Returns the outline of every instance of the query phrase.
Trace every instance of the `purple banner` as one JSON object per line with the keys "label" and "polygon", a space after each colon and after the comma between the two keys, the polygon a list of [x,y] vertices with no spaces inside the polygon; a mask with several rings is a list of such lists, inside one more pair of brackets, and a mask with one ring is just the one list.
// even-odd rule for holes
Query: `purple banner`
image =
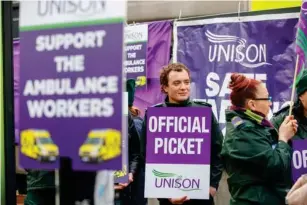
{"label": "purple banner", "polygon": [[296,181],[301,175],[306,174],[307,174],[307,140],[293,140],[292,144],[293,146],[292,165],[292,172],[293,180]]}
{"label": "purple banner", "polygon": [[172,21],[160,21],[156,22],[148,22],[148,34],[147,57],[147,89],[137,89],[135,94],[135,98],[134,105],[141,109],[143,111],[142,114],[144,114],[144,110],[148,107],[153,105],[159,103],[164,100],[164,96],[161,92],[159,78],[160,74],[159,73],[162,67],[169,64],[171,56],[172,31]]}
{"label": "purple banner", "polygon": [[185,64],[191,70],[192,80],[192,89],[193,97],[204,99],[212,105],[213,111],[219,122],[222,128],[224,128],[225,120],[225,111],[231,104],[229,98],[230,90],[228,86],[231,74],[235,72],[243,73],[248,76],[263,81],[268,89],[273,101],[272,108],[269,118],[272,116],[272,112],[278,111],[286,102],[290,100],[291,89],[289,89],[293,81],[296,56],[295,51],[295,42],[296,26],[298,21],[297,14],[276,14],[272,15],[267,15],[243,17],[210,19],[179,22],[176,22],[177,29],[177,35],[174,40],[174,45],[178,45],[174,49],[174,59],[178,62]]}
{"label": "purple banner", "polygon": [[[100,25],[90,25],[79,27],[24,31],[20,33],[20,61],[20,86],[22,95],[20,97],[20,138],[21,150],[20,161],[23,168],[50,169],[58,168],[60,156],[70,157],[73,162],[72,166],[74,170],[100,170],[104,169],[117,170],[122,168],[121,142],[122,122],[122,104],[123,32],[123,23]],[[81,41],[88,35],[88,41]],[[67,42],[62,40],[68,38]]]}
{"label": "purple banner", "polygon": [[210,164],[210,157],[211,125],[211,108],[163,108],[149,107],[147,114],[147,138],[146,159],[146,163],[167,164]]}
{"label": "purple banner", "polygon": [[[144,110],[148,107],[160,102],[164,100],[164,96],[161,92],[160,87],[159,76],[159,72],[161,68],[169,63],[171,55],[172,24],[172,21],[160,21],[156,22],[148,22],[148,31],[147,54],[147,89],[137,89],[135,95],[135,99],[134,104],[142,110],[142,115],[144,114]],[[19,57],[14,55],[14,82],[17,86],[20,80],[19,75],[19,68],[20,64],[19,61]],[[15,127],[18,134],[19,120],[19,115],[17,115],[18,111],[18,88],[16,85],[15,90],[15,109]],[[14,52],[19,53],[19,42],[14,42]],[[19,137],[16,133],[15,139],[16,143],[19,143]]]}

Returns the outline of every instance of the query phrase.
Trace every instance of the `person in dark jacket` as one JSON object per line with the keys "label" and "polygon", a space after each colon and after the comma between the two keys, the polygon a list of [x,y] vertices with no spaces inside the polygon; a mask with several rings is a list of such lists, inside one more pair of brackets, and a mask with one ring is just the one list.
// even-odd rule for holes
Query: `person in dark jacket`
{"label": "person in dark jacket", "polygon": [[[134,179],[134,181],[131,186],[131,200],[133,205],[144,205],[148,202],[146,198],[144,198],[144,188],[145,176],[145,172],[144,168],[140,166],[138,172],[138,173]],[[134,105],[135,90],[137,82],[135,81],[129,80],[127,81],[128,101],[128,107],[132,117],[136,129],[140,137],[142,130],[143,119],[141,116],[141,111],[135,106]]]}
{"label": "person in dark jacket", "polygon": [[53,171],[31,170],[26,170],[27,172],[27,194],[24,203],[26,205],[54,205],[55,203],[55,172]]}
{"label": "person in dark jacket", "polygon": [[[184,65],[180,63],[174,63],[166,66],[162,69],[160,77],[160,81],[161,89],[167,96],[164,102],[154,106],[157,107],[211,107],[211,105],[205,102],[201,101],[194,101],[190,99],[190,82],[191,78],[189,69]],[[161,205],[181,204],[186,205],[209,205],[214,204],[213,199],[215,195],[220,180],[222,175],[223,167],[220,156],[220,152],[222,147],[223,136],[216,119],[213,113],[212,115],[211,132],[211,166],[210,174],[211,172],[210,181],[210,200],[197,200],[193,199],[189,200],[187,197],[177,198],[163,199],[159,199]],[[145,114],[141,138],[142,142],[141,151],[143,158],[143,165],[144,167],[146,156],[145,157],[146,142],[146,112]]]}
{"label": "person in dark jacket", "polygon": [[[298,122],[298,130],[294,137],[292,138],[293,140],[300,139],[306,139],[307,137],[307,70],[303,70],[296,84],[296,88],[297,100],[293,106],[292,111],[294,117]],[[277,130],[280,126],[284,120],[289,114],[290,109],[290,105],[288,105],[283,108],[274,114],[272,119],[271,120],[272,123]]]}
{"label": "person in dark jacket", "polygon": [[[115,187],[115,192],[116,202],[121,204],[122,205],[130,205],[135,204],[131,195],[131,186],[134,181],[137,177],[139,173],[139,162],[141,158],[140,157],[140,137],[138,132],[135,126],[135,124],[130,111],[128,111],[128,148],[129,170],[129,182],[124,184],[116,184]],[[134,97],[135,81],[131,79],[132,80],[127,80],[128,103],[129,105],[133,103]]]}
{"label": "person in dark jacket", "polygon": [[263,84],[259,81],[251,79],[239,74],[232,74],[229,87],[232,91],[230,95],[232,106],[229,110],[226,110],[226,134],[221,155],[224,163],[227,174],[229,175],[228,182],[229,189],[231,196],[230,205],[250,205],[254,204],[261,205],[284,205],[287,192],[291,187],[289,183],[291,162],[291,149],[288,142],[294,135],[297,130],[297,123],[293,116],[286,117],[279,129],[278,133],[267,119],[271,104],[271,99],[267,90]]}

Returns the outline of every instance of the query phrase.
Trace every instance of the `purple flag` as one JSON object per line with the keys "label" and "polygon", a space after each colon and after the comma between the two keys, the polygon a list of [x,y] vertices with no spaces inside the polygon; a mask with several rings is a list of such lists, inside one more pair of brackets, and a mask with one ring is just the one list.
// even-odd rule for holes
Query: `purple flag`
{"label": "purple flag", "polygon": [[137,89],[135,95],[135,100],[134,105],[141,109],[141,110],[145,110],[147,107],[162,101],[164,97],[161,92],[159,80],[159,73],[161,68],[169,63],[171,56],[171,49],[172,27],[172,21],[160,21],[156,22],[148,22],[148,31],[147,60],[147,78],[148,82],[147,86],[147,90],[143,89]]}

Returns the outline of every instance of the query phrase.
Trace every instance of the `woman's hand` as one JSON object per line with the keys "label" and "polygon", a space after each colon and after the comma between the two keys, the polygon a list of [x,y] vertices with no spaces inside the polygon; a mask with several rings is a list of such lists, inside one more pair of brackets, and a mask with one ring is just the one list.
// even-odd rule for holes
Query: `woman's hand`
{"label": "woman's hand", "polygon": [[302,175],[293,186],[289,192],[288,193],[286,197],[287,204],[292,205],[307,205],[307,175]]}
{"label": "woman's hand", "polygon": [[291,116],[287,116],[284,120],[279,129],[279,140],[281,140],[287,143],[295,134],[297,132],[297,128],[298,126],[297,122],[292,115]]}

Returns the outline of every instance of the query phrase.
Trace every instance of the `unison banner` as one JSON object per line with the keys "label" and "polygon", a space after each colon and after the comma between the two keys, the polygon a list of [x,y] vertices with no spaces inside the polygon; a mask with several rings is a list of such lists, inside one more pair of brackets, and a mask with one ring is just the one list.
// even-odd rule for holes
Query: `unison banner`
{"label": "unison banner", "polygon": [[244,17],[222,18],[187,21],[179,21],[174,23],[174,42],[173,57],[175,62],[180,62],[186,65],[192,71],[193,92],[197,98],[204,99],[213,106],[213,111],[219,121],[221,128],[224,128],[225,120],[225,109],[231,104],[229,99],[230,89],[227,88],[232,73],[235,72],[243,73],[252,78],[261,80],[266,84],[273,101],[272,109],[270,115],[281,108],[286,102],[290,100],[291,91],[290,87],[293,80],[296,56],[294,49],[295,43],[296,26],[298,19],[298,13],[291,13],[287,14],[275,14]]}
{"label": "unison banner", "polygon": [[[20,161],[23,168],[44,169],[54,169],[59,167],[59,157],[69,157],[72,161],[72,169],[77,170],[118,170],[122,168],[122,145],[123,121],[127,119],[123,115],[123,77],[124,25],[126,14],[126,1],[81,1],[73,8],[65,1],[60,4],[54,4],[47,1],[35,1],[31,2],[21,2],[20,7],[20,122]],[[72,11],[68,13],[61,10],[54,10],[55,6],[68,8]]]}
{"label": "unison banner", "polygon": [[125,41],[126,45],[125,50],[126,52],[125,71],[127,79],[135,79],[136,81],[137,86],[142,86],[146,85],[147,79],[146,81],[147,71],[146,73],[147,67],[147,53],[148,31],[148,25],[146,24],[142,24],[140,25],[130,25],[125,27]]}

